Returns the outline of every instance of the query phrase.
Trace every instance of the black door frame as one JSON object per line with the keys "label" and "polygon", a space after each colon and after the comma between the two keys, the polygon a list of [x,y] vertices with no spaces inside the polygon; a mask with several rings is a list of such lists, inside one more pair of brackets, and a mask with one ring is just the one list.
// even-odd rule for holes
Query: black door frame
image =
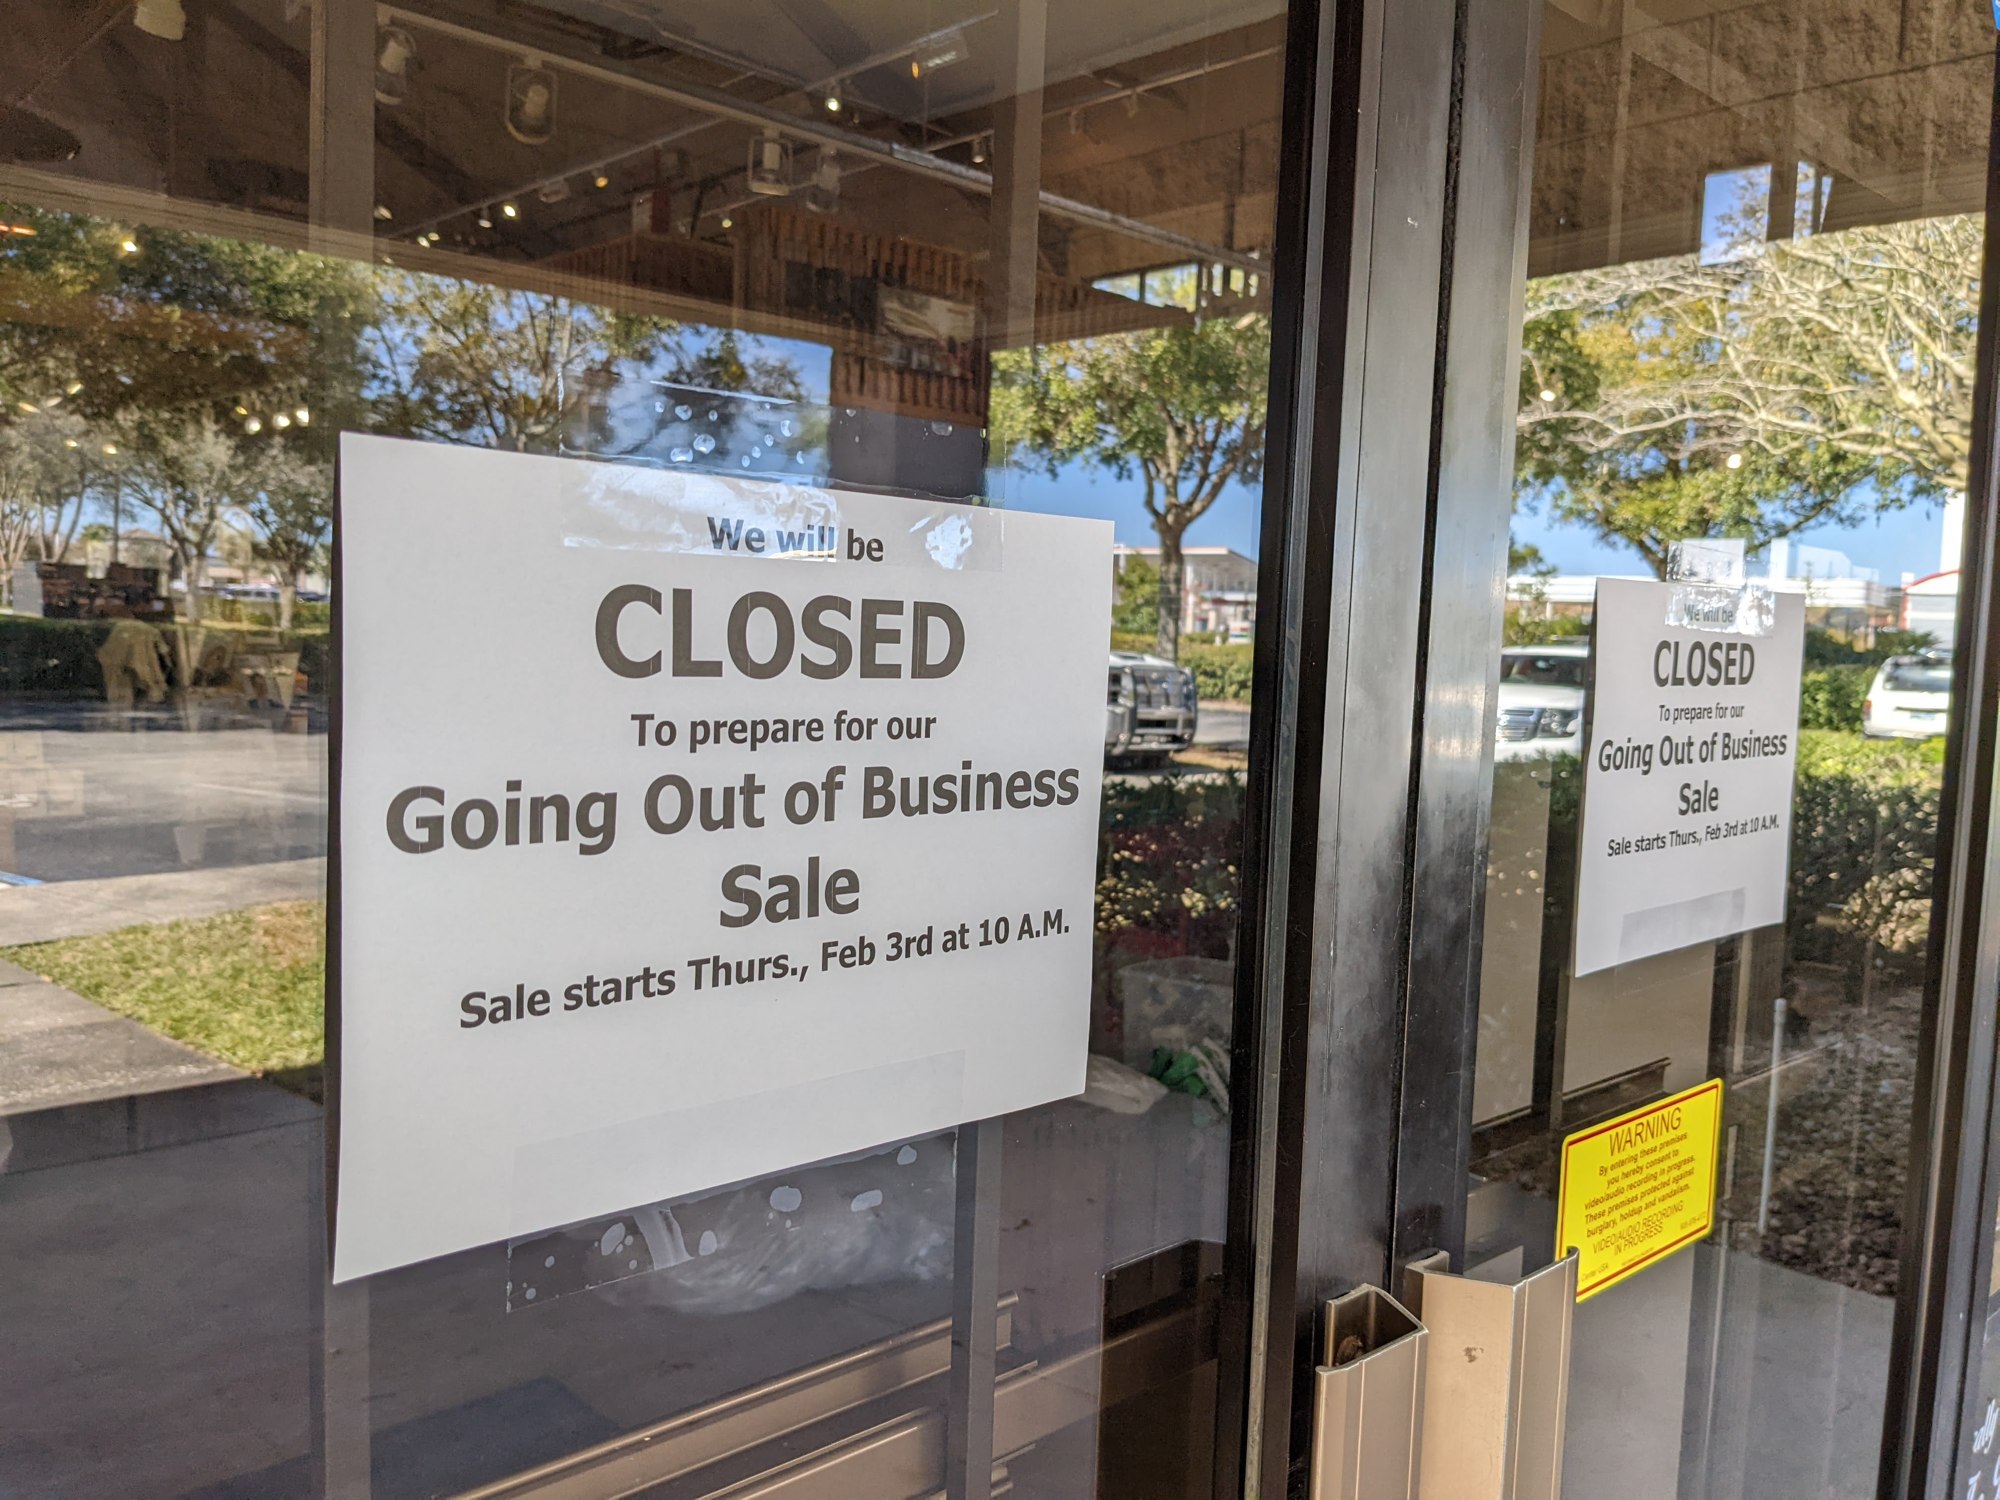
{"label": "black door frame", "polygon": [[1987,235],[1983,256],[1966,533],[1962,552],[1952,691],[1958,705],[1948,729],[1904,1217],[1903,1255],[1891,1349],[1879,1494],[1959,1498],[1955,1467],[1982,1415],[1980,1371],[1988,1320],[1986,1275],[1994,1254],[1996,1198],[2000,1198],[2000,1096],[1996,1096],[1996,997],[2000,997],[2000,841],[1991,825],[2000,797],[2000,612],[2000,467],[1994,447],[2000,434],[2000,249],[1992,233],[2000,205],[2000,71],[1996,70],[1986,192]]}
{"label": "black door frame", "polygon": [[[1492,745],[1492,663],[1501,635],[1542,0],[1297,0],[1290,16],[1273,321],[1273,364],[1252,711],[1253,754],[1244,846],[1245,921],[1238,964],[1229,1243],[1225,1274],[1217,1492],[1276,1497],[1302,1493],[1320,1306],[1356,1284],[1390,1285],[1395,1267],[1429,1248],[1463,1254]],[[2000,255],[1989,238],[1982,292],[1974,453],[1955,668],[1956,714],[1948,742],[1905,1229],[1879,1493],[1955,1499],[1954,1460],[1981,1415],[1978,1373],[2000,1171],[1995,998],[2000,995],[2000,729],[2000,462]],[[2000,159],[1989,154],[1988,219],[2000,208]]]}
{"label": "black door frame", "polygon": [[1324,1300],[1359,1283],[1388,1284],[1391,1267],[1427,1248],[1461,1251],[1491,744],[1491,660],[1500,640],[1512,468],[1512,406],[1525,269],[1527,167],[1537,67],[1539,0],[1304,0],[1291,12],[1264,524],[1252,718],[1252,744],[1286,751],[1253,755],[1244,863],[1247,908],[1237,990],[1231,1221],[1223,1325],[1224,1399],[1218,1455],[1218,1493],[1297,1494],[1309,1451],[1314,1341]]}

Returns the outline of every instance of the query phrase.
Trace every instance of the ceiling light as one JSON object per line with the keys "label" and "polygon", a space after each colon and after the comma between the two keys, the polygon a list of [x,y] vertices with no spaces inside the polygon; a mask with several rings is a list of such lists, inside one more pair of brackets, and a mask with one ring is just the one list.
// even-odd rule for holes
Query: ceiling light
{"label": "ceiling light", "polygon": [[302,406],[296,409],[293,415],[298,425],[307,426],[310,422],[310,413],[309,408]]}
{"label": "ceiling light", "polygon": [[393,216],[391,209],[385,205],[378,204],[374,210],[374,216],[377,221],[390,221]]}
{"label": "ceiling light", "polygon": [[829,89],[824,98],[824,108],[830,114],[839,114],[843,108],[843,101],[839,83],[836,81]]}
{"label": "ceiling light", "polygon": [[65,385],[64,391],[66,395],[76,395],[84,389],[84,382],[80,380],[74,380]]}
{"label": "ceiling light", "polygon": [[26,400],[18,400],[17,405],[22,412],[28,414],[36,414],[40,409],[36,404]]}
{"label": "ceiling light", "polygon": [[126,238],[121,241],[119,248],[123,254],[130,255],[138,253],[140,247],[134,239]]}
{"label": "ceiling light", "polygon": [[477,224],[480,229],[490,230],[493,226],[490,209],[482,208],[477,217]]}
{"label": "ceiling light", "polygon": [[988,139],[985,135],[976,136],[972,144],[971,159],[974,164],[983,164],[987,162],[989,154]]}
{"label": "ceiling light", "polygon": [[531,61],[509,67],[503,121],[510,135],[523,144],[539,146],[545,143],[552,137],[555,121],[557,78],[554,72]]}
{"label": "ceiling light", "polygon": [[25,238],[37,236],[38,232],[32,225],[0,221],[0,235]]}
{"label": "ceiling light", "polygon": [[818,213],[830,213],[837,209],[841,177],[841,170],[834,152],[827,150],[821,153],[813,180],[804,197],[805,206],[811,211]]}
{"label": "ceiling light", "polygon": [[747,184],[752,193],[767,196],[784,196],[791,191],[791,147],[780,136],[775,127],[767,127],[762,137],[750,141],[748,165],[746,170]]}
{"label": "ceiling light", "polygon": [[73,450],[79,448],[79,440],[72,438],[67,438],[63,440],[63,446],[67,449]]}
{"label": "ceiling light", "polygon": [[510,220],[517,219],[519,215],[518,207],[512,201],[502,204],[501,210],[502,216]]}
{"label": "ceiling light", "polygon": [[248,408],[238,403],[233,409],[235,415],[242,417],[248,415]]}
{"label": "ceiling light", "polygon": [[254,435],[262,430],[263,424],[261,420],[253,417],[244,423],[244,429],[246,433]]}
{"label": "ceiling light", "polygon": [[1557,398],[1557,393],[1552,389],[1545,388],[1539,392],[1541,400],[1545,403],[1554,403]]}
{"label": "ceiling light", "polygon": [[720,220],[720,227],[727,230],[733,227],[733,217],[725,213]]}
{"label": "ceiling light", "polygon": [[410,32],[401,26],[389,26],[381,31],[375,67],[374,84],[375,99],[380,103],[392,107],[403,103],[408,93],[408,67],[416,53],[416,45]]}
{"label": "ceiling light", "polygon": [[593,176],[593,186],[600,190],[608,188],[610,181],[608,174],[601,170]]}
{"label": "ceiling light", "polygon": [[107,443],[102,446],[101,452],[106,456],[116,456],[119,451],[116,445],[112,443]]}
{"label": "ceiling light", "polygon": [[272,426],[281,430],[288,428],[291,424],[291,419],[289,415],[281,412],[272,417]]}
{"label": "ceiling light", "polygon": [[182,0],[137,0],[132,23],[142,32],[166,41],[181,41],[185,35],[186,17]]}
{"label": "ceiling light", "polygon": [[552,204],[566,200],[570,195],[570,188],[566,179],[557,179],[540,185],[536,193],[542,202]]}
{"label": "ceiling light", "polygon": [[1741,453],[1731,453],[1726,460],[1726,468],[1733,470],[1740,469],[1744,461]]}

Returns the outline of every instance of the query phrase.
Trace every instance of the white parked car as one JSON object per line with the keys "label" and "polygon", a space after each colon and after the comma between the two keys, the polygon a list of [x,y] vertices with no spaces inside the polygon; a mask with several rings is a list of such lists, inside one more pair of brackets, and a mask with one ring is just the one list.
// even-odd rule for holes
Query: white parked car
{"label": "white parked car", "polygon": [[1561,754],[1582,755],[1589,646],[1582,642],[1505,648],[1502,653],[1498,690],[1495,756],[1498,761],[1542,758]]}
{"label": "white parked car", "polygon": [[1867,737],[1922,739],[1944,734],[1948,723],[1952,665],[1950,650],[1934,649],[1917,654],[1895,656],[1883,663],[1872,682],[1863,706],[1863,730]]}

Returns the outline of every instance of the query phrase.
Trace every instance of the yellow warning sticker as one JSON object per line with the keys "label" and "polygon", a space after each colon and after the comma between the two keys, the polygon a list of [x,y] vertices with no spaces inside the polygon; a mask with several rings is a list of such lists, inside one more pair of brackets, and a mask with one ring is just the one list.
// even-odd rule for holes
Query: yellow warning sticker
{"label": "yellow warning sticker", "polygon": [[1722,1098],[1722,1080],[1715,1079],[1573,1134],[1563,1141],[1555,1254],[1560,1257],[1573,1247],[1579,1252],[1578,1301],[1584,1300],[1709,1233],[1713,1223]]}

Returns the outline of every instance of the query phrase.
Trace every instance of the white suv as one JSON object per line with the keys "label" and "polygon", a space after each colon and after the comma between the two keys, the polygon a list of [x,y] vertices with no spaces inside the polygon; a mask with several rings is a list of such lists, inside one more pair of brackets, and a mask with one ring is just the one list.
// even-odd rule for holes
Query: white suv
{"label": "white suv", "polygon": [[1585,643],[1506,647],[1502,653],[1498,690],[1495,759],[1506,761],[1582,754],[1586,689],[1589,666],[1589,647]]}
{"label": "white suv", "polygon": [[1918,654],[1893,656],[1883,663],[1872,682],[1863,707],[1863,731],[1867,737],[1920,739],[1945,734],[1948,721],[1952,668],[1951,652],[1947,649],[1931,649]]}

